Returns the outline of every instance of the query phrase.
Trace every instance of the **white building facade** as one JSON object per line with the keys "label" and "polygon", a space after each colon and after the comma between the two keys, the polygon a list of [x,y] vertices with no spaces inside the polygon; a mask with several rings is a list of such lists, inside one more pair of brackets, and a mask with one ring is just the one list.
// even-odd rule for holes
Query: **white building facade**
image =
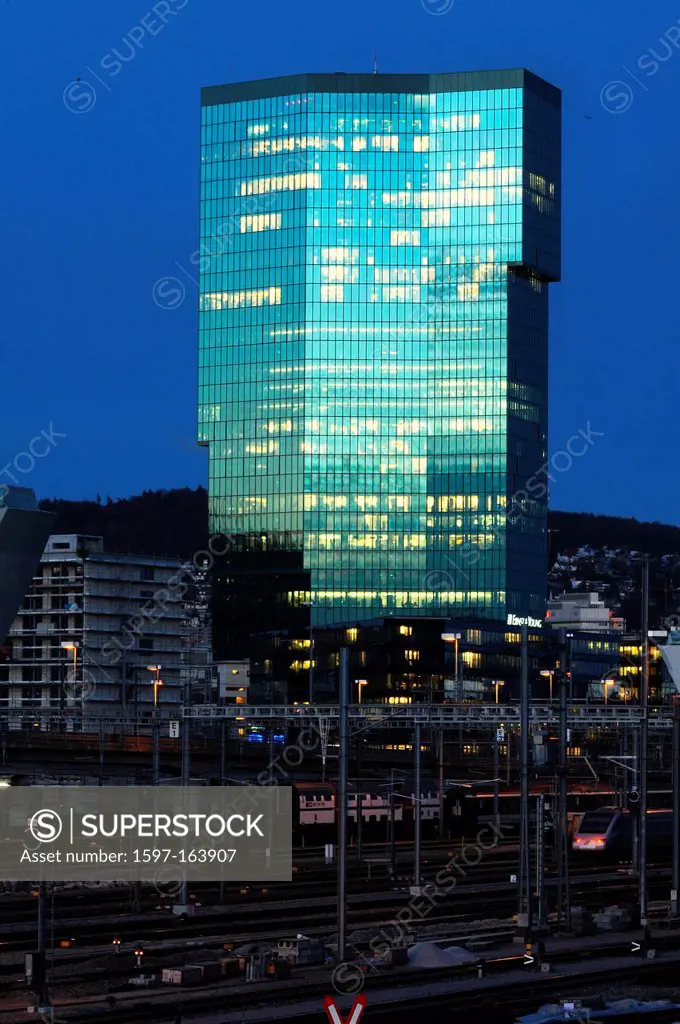
{"label": "white building facade", "polygon": [[596,592],[574,592],[562,594],[548,602],[546,617],[546,624],[552,627],[592,632],[600,632],[623,631],[625,627],[624,619],[615,617]]}
{"label": "white building facade", "polygon": [[10,660],[0,664],[0,706],[23,710],[47,708],[76,709],[79,718],[89,714],[152,715],[155,705],[163,718],[168,716],[184,698],[187,625],[187,614],[183,599],[192,582],[193,567],[172,559],[104,552],[102,537],[53,534],[9,634]]}

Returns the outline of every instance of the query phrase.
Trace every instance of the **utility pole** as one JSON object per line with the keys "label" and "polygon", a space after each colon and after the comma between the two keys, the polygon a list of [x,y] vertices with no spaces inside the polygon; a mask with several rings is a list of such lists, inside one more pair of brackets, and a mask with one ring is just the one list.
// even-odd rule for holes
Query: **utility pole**
{"label": "utility pole", "polygon": [[[186,806],[186,789],[190,783],[190,725],[191,719],[183,713],[181,723],[181,782],[183,802]],[[187,912],[189,902],[188,895],[188,881],[183,876],[178,894],[177,905],[177,912],[181,914]],[[183,693],[183,712],[187,699],[187,687],[185,682]]]}
{"label": "utility pole", "polygon": [[647,824],[648,720],[649,696],[649,556],[645,554],[643,564],[642,609],[641,671],[640,701],[641,705],[640,740],[640,799],[639,803],[640,817],[639,882],[640,922],[642,927],[646,927],[648,894],[647,887]]}
{"label": "utility pole", "polygon": [[46,950],[47,926],[46,905],[47,883],[42,881],[38,883],[38,932],[37,971],[37,978],[34,974],[34,984],[38,999],[38,1005],[40,1012],[44,1013],[50,1011],[50,999],[47,987],[47,961]]}
{"label": "utility pole", "polygon": [[674,917],[679,917],[678,889],[680,888],[680,702],[676,696],[673,707],[673,742],[672,765],[673,817],[673,847],[672,870],[672,889],[675,895],[671,903],[671,912]]}
{"label": "utility pole", "polygon": [[227,722],[225,718],[222,718],[220,722],[220,786],[224,786],[226,781],[226,748],[227,726]]}
{"label": "utility pole", "polygon": [[152,780],[154,786],[158,786],[160,781],[160,736],[159,732],[160,726],[157,709],[154,707],[152,725]]}
{"label": "utility pole", "polygon": [[493,804],[494,826],[498,832],[500,825],[499,790],[500,784],[500,742],[502,729],[496,720],[494,728],[493,759],[493,773],[494,783]]}
{"label": "utility pole", "polygon": [[414,727],[415,772],[414,799],[414,887],[416,891],[413,895],[419,895],[421,878],[421,812],[422,808],[421,777],[421,722],[415,721]]}
{"label": "utility pole", "polygon": [[520,875],[519,898],[517,921],[519,929],[531,933],[532,915],[529,824],[529,697],[528,634],[526,625],[521,627],[521,683],[520,706]]}
{"label": "utility pole", "polygon": [[536,888],[538,903],[537,923],[540,930],[544,929],[547,924],[547,916],[545,898],[545,795],[541,793],[537,799],[536,818]]}
{"label": "utility pole", "polygon": [[[220,722],[220,777],[219,775],[220,786],[224,786],[226,782],[226,749],[227,727],[226,719],[222,718]],[[225,889],[225,883],[222,878],[219,885],[219,895],[220,903],[224,903]],[[272,758],[270,756],[270,773],[271,771]]]}
{"label": "utility pole", "polygon": [[391,874],[394,876],[396,871],[395,854],[395,775],[394,768],[390,768],[390,778],[388,832],[389,850]]}
{"label": "utility pole", "polygon": [[362,789],[361,773],[362,765],[362,733],[358,730],[356,741],[356,772],[357,776],[356,795],[356,834],[357,838],[356,847],[356,858],[359,863],[362,859],[362,820],[363,812]]}
{"label": "utility pole", "polygon": [[340,651],[339,694],[339,767],[338,790],[338,867],[337,890],[337,957],[339,962],[344,962],[346,951],[346,917],[347,907],[346,903],[347,883],[347,817],[348,803],[347,799],[349,723],[348,696],[348,649],[344,646]]}
{"label": "utility pole", "polygon": [[560,630],[559,716],[558,802],[556,828],[558,875],[558,899],[557,918],[559,927],[563,920],[567,931],[570,927],[570,914],[568,820],[567,789],[568,777],[567,676],[566,667],[569,663],[569,657],[565,643],[565,632]]}
{"label": "utility pole", "polygon": [[631,740],[632,750],[633,780],[628,801],[632,822],[632,864],[633,874],[639,875],[640,859],[640,817],[639,812],[640,808],[639,799],[640,771],[640,731],[634,724],[632,728],[632,736]]}
{"label": "utility pole", "polygon": [[439,754],[439,832],[440,838],[444,838],[445,799],[445,761],[444,738],[444,727],[442,723],[440,729],[438,750]]}
{"label": "utility pole", "polygon": [[310,644],[309,649],[310,653],[309,662],[308,689],[308,699],[311,706],[314,702],[314,635],[313,630],[314,626],[313,619],[313,611],[314,603],[312,598],[309,602],[309,628]]}

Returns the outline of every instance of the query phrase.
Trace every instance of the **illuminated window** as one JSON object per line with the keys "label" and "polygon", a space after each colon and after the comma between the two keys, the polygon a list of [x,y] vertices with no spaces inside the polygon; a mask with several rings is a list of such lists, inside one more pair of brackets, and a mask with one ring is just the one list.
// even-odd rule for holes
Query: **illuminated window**
{"label": "illuminated window", "polygon": [[461,655],[461,659],[463,664],[471,668],[476,668],[481,666],[481,654],[478,652],[464,651]]}
{"label": "illuminated window", "polygon": [[297,190],[311,188],[317,189],[321,188],[321,174],[313,172],[282,175],[272,177],[258,178],[241,182],[240,193],[243,196],[258,195],[276,191]]}
{"label": "illuminated window", "polygon": [[413,148],[414,152],[424,152],[430,150],[430,140],[429,136],[414,136],[413,141]]}
{"label": "illuminated window", "polygon": [[303,660],[296,660],[292,661],[290,667],[293,672],[308,671],[310,667],[310,661],[307,659]]}
{"label": "illuminated window", "polygon": [[282,217],[281,213],[274,213],[272,214],[263,214],[242,216],[240,219],[240,229],[241,233],[249,232],[258,232],[270,229],[277,229],[281,227]]}
{"label": "illuminated window", "polygon": [[475,301],[479,299],[480,287],[478,283],[464,283],[458,285],[457,290],[459,301]]}
{"label": "illuminated window", "polygon": [[404,191],[395,193],[387,192],[382,193],[382,201],[384,205],[393,205],[399,207],[405,207],[411,205],[412,199],[412,193]]}
{"label": "illuminated window", "polygon": [[383,302],[384,301],[420,302],[420,288],[417,286],[389,286],[382,289]]}
{"label": "illuminated window", "polygon": [[398,151],[399,147],[399,135],[387,135],[379,136],[377,135],[372,137],[371,144],[373,148],[381,149],[384,151]]}
{"label": "illuminated window", "polygon": [[331,265],[322,267],[321,274],[326,281],[333,282],[356,281],[358,276],[358,270],[342,265]]}
{"label": "illuminated window", "polygon": [[321,285],[321,300],[325,302],[344,302],[344,285]]}
{"label": "illuminated window", "polygon": [[419,660],[420,656],[419,650],[407,649],[404,653],[407,660],[414,661]]}
{"label": "illuminated window", "polygon": [[211,293],[204,293],[201,297],[201,310],[216,310],[265,305],[279,305],[282,300],[282,290],[279,286],[270,288],[242,291]]}
{"label": "illuminated window", "polygon": [[427,210],[422,213],[421,218],[422,227],[427,227],[450,226],[451,222],[451,209],[442,209],[440,210]]}
{"label": "illuminated window", "polygon": [[415,231],[403,230],[392,230],[390,234],[390,246],[420,245],[420,231]]}
{"label": "illuminated window", "polygon": [[359,252],[357,249],[344,247],[333,247],[331,248],[323,248],[321,251],[321,259],[323,263],[334,264],[346,263],[347,264],[355,263],[359,257]]}
{"label": "illuminated window", "polygon": [[413,632],[412,627],[407,625],[400,625],[399,630],[400,635],[407,636],[411,636]]}
{"label": "illuminated window", "polygon": [[346,638],[347,642],[353,643],[357,641],[358,637],[358,628],[353,627],[346,630]]}

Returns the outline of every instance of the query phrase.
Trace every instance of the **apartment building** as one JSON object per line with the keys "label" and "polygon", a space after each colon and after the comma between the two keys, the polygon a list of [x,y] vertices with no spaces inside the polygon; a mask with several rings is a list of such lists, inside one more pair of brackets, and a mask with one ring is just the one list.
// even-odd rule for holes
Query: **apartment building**
{"label": "apartment building", "polygon": [[67,534],[50,536],[39,566],[10,631],[4,662],[0,662],[0,706],[22,709],[75,708],[77,720],[88,714],[149,715],[155,706],[164,718],[182,702],[184,686],[183,664],[186,660],[187,617],[184,596],[193,583],[192,571],[175,559],[105,552],[102,537]]}

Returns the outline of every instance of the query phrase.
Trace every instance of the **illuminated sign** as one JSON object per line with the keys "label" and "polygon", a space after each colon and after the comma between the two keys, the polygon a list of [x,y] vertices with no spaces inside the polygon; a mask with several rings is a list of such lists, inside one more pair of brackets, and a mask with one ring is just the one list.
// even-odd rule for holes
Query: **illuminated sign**
{"label": "illuminated sign", "polygon": [[534,628],[539,628],[543,625],[542,620],[530,617],[519,617],[513,614],[508,614],[507,619],[507,625],[512,626],[528,626]]}

